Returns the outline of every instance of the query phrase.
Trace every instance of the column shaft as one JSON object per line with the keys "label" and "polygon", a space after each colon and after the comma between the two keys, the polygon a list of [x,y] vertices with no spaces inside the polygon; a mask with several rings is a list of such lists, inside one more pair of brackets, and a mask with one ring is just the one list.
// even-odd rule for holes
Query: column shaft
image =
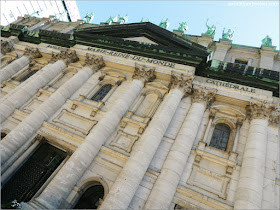
{"label": "column shaft", "polygon": [[184,94],[182,90],[176,88],[171,90],[167,96],[164,99],[158,110],[152,119],[148,127],[144,133],[135,145],[127,162],[111,189],[100,209],[127,209],[127,208],[135,193],[154,155],[165,132]]}
{"label": "column shaft", "polygon": [[237,188],[236,196],[234,206],[235,209],[262,209],[262,195],[264,178],[265,166],[266,149],[267,141],[267,133],[268,119],[253,119],[250,124],[249,132],[244,152],[243,160]]}
{"label": "column shaft", "polygon": [[0,72],[0,84],[4,81],[8,79],[22,69],[27,65],[28,65],[31,60],[31,57],[26,55],[25,55],[20,58],[14,61],[3,68]]}
{"label": "column shaft", "polygon": [[205,104],[201,103],[193,103],[182,126],[176,139],[172,146],[170,151],[165,161],[160,174],[154,186],[146,204],[144,209],[168,209],[172,201],[184,169],[191,150],[201,122],[202,120],[205,108]]}
{"label": "column shaft", "polygon": [[130,87],[126,91],[115,103],[111,108],[97,124],[91,131],[79,147],[73,154],[62,168],[42,193],[36,200],[47,208],[57,209],[58,208],[65,205],[65,201],[67,197],[87,169],[90,165],[102,146],[115,130],[124,114],[126,113],[136,98],[140,93],[145,83],[135,78],[131,83]]}
{"label": "column shaft", "polygon": [[36,94],[36,92],[47,84],[56,76],[67,66],[65,64],[61,59],[53,64],[50,64],[42,68],[41,73],[37,75],[33,76],[35,77],[27,83],[20,89],[16,92],[9,96],[6,100],[1,103],[0,112],[0,117],[1,117],[0,121],[1,123],[5,121],[14,111],[15,109],[20,107]]}
{"label": "column shaft", "polygon": [[[1,150],[2,148],[1,155],[1,165],[7,161],[41,126],[43,122],[52,116],[65,102],[79,87],[81,87],[84,82],[92,75],[93,71],[90,67],[85,67],[82,69],[63,85],[44,102],[27,117],[14,129],[0,142]],[[62,69],[65,67],[62,65]]]}

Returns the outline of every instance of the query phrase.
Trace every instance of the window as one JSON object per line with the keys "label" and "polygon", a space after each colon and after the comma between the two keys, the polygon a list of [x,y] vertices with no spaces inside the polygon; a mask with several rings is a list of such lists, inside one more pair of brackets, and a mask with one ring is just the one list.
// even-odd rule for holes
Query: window
{"label": "window", "polygon": [[248,61],[243,60],[235,59],[235,63],[237,64],[241,64],[246,65],[248,64]]}
{"label": "window", "polygon": [[102,86],[94,95],[91,99],[92,100],[97,101],[101,101],[109,92],[112,89],[112,85],[110,84],[106,84]]}
{"label": "window", "polygon": [[11,201],[16,200],[20,203],[21,202],[28,202],[35,194],[41,187],[65,158],[67,154],[59,149],[50,145],[46,143],[40,146],[35,152],[22,166],[5,184],[1,190],[1,194],[2,208],[10,208]]}
{"label": "window", "polygon": [[210,142],[210,146],[221,150],[226,151],[227,146],[230,135],[230,127],[225,124],[224,124],[221,123],[216,125]]}

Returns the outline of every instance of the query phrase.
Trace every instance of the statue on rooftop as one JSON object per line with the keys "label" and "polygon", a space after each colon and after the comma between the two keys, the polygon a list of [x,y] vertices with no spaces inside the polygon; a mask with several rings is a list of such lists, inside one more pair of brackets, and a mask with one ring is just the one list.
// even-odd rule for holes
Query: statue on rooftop
{"label": "statue on rooftop", "polygon": [[178,28],[178,31],[183,31],[181,32],[187,31],[188,27],[188,26],[187,22],[181,22]]}
{"label": "statue on rooftop", "polygon": [[263,39],[262,40],[262,45],[268,46],[272,46],[272,40],[268,35]]}
{"label": "statue on rooftop", "polygon": [[207,32],[206,30],[205,34],[208,35],[214,36],[215,34],[216,26],[215,25],[209,26],[208,24],[208,20],[209,20],[208,18],[206,22]]}
{"label": "statue on rooftop", "polygon": [[228,40],[232,40],[234,31],[231,31],[231,29],[228,29],[228,32],[225,33],[225,31],[224,33],[225,29],[224,27],[222,34],[222,38]]}
{"label": "statue on rooftop", "polygon": [[159,25],[161,27],[165,29],[167,29],[168,28],[170,24],[168,18],[164,21],[161,21]]}
{"label": "statue on rooftop", "polygon": [[149,22],[149,19],[144,19],[144,17],[142,17],[141,22]]}
{"label": "statue on rooftop", "polygon": [[128,20],[128,15],[127,15],[123,17],[121,17],[119,16],[118,22],[121,24],[125,24]]}
{"label": "statue on rooftop", "polygon": [[117,22],[118,18],[118,16],[112,17],[111,15],[110,18],[105,22],[109,25],[111,25],[113,22]]}
{"label": "statue on rooftop", "polygon": [[94,18],[94,13],[87,13],[85,17],[82,19],[86,22],[84,23],[89,23],[87,24],[91,23]]}

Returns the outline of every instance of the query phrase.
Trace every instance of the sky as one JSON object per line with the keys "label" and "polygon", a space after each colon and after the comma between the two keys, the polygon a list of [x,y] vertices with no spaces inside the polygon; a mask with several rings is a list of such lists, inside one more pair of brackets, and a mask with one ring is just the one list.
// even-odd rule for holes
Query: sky
{"label": "sky", "polygon": [[199,35],[206,32],[207,28],[205,24],[209,17],[208,25],[217,25],[216,34],[213,40],[218,41],[222,36],[223,27],[226,31],[231,28],[234,32],[233,43],[237,44],[257,47],[261,47],[261,40],[267,35],[271,36],[273,46],[277,46],[277,50],[279,50],[279,1],[192,1],[107,1],[85,1],[77,0],[77,4],[82,18],[88,13],[94,12],[95,16],[92,23],[97,24],[101,22],[106,22],[110,16],[123,16],[128,15],[128,23],[140,22],[142,17],[157,25],[168,17],[170,24],[168,30],[173,31],[179,27],[179,23],[184,22],[188,22],[188,29],[184,34]]}

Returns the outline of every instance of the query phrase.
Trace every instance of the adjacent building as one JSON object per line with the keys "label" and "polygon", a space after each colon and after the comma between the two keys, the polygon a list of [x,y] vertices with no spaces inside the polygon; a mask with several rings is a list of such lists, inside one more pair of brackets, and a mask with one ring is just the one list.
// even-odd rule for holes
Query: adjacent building
{"label": "adjacent building", "polygon": [[123,24],[116,23],[88,24],[82,21],[64,22],[50,18],[37,18],[24,16],[19,18],[7,27],[1,27],[1,68],[0,72],[2,97],[0,109],[1,119],[1,160],[2,208],[47,209],[243,209],[280,209],[280,203],[279,79],[280,65],[280,54],[272,44],[268,36],[260,48],[234,44],[226,34],[218,41],[213,41],[210,28],[202,36],[185,35],[181,29],[171,32],[150,22]]}

